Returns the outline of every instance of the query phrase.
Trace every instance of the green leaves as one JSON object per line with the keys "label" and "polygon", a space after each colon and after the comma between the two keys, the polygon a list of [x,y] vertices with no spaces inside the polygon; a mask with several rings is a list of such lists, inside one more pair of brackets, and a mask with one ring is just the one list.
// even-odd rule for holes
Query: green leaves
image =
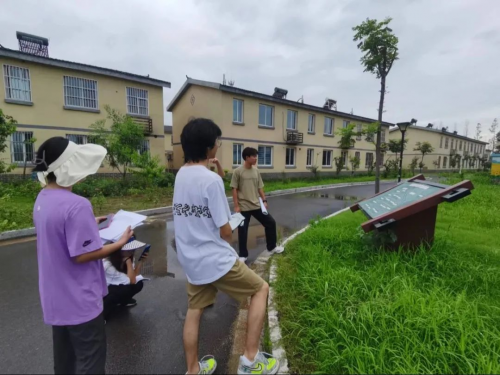
{"label": "green leaves", "polygon": [[[7,146],[7,141],[10,136],[16,131],[16,125],[17,121],[12,117],[4,114],[1,108],[0,110],[0,154],[6,150]],[[0,160],[0,174],[12,170],[15,166],[7,165],[4,161]]]}
{"label": "green leaves", "polygon": [[356,32],[353,41],[359,41],[357,46],[364,54],[360,60],[365,69],[364,71],[374,74],[379,78],[387,76],[391,69],[394,61],[398,59],[398,39],[393,32],[388,26],[392,19],[387,17],[382,23],[374,19],[368,19],[352,29]]}

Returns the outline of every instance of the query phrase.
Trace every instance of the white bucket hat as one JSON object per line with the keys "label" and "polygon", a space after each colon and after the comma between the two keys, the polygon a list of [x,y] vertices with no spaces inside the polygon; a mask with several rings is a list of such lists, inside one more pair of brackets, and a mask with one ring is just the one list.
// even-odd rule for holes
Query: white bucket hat
{"label": "white bucket hat", "polygon": [[43,187],[47,184],[46,176],[51,172],[55,174],[57,184],[62,187],[69,187],[75,184],[90,175],[95,174],[98,170],[107,154],[107,150],[103,147],[99,145],[93,144],[78,145],[73,142],[69,141],[68,145],[59,158],[49,165],[47,171],[37,173],[38,178]]}

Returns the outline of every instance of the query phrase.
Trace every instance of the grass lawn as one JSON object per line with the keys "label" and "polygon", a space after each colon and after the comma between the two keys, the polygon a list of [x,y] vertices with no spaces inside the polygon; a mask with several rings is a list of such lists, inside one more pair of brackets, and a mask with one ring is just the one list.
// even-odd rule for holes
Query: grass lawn
{"label": "grass lawn", "polygon": [[[500,373],[500,185],[492,185],[488,177],[477,175],[466,175],[475,185],[472,195],[452,204],[443,203],[439,206],[435,242],[431,250],[412,253],[388,252],[371,248],[362,238],[358,229],[366,219],[362,213],[347,212],[316,224],[288,245],[286,255],[278,258],[278,280],[275,287],[284,344],[293,373]],[[451,177],[449,183],[459,181]]]}

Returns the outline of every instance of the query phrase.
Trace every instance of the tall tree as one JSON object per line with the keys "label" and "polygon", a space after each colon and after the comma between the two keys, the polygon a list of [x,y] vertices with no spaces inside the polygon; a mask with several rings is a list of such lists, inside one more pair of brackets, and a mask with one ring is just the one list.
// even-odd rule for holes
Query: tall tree
{"label": "tall tree", "polygon": [[491,150],[495,150],[496,148],[496,135],[498,127],[498,122],[497,118],[495,118],[492,123],[489,129],[489,130],[492,134],[492,138],[490,142],[491,144]]}
{"label": "tall tree", "polygon": [[420,170],[422,173],[422,170],[425,165],[423,162],[425,155],[433,152],[435,150],[429,142],[417,142],[414,151],[419,151],[422,155],[421,161],[419,165],[420,166]]}
{"label": "tall tree", "polygon": [[365,68],[364,72],[369,72],[376,75],[377,79],[380,79],[380,96],[378,114],[378,126],[376,144],[376,161],[375,166],[376,170],[375,181],[375,193],[379,193],[380,187],[381,135],[381,127],[384,109],[384,102],[386,90],[386,79],[394,63],[398,58],[398,39],[393,32],[393,30],[388,26],[392,19],[387,17],[382,23],[374,19],[368,19],[357,26],[353,27],[353,32],[355,30],[354,41],[359,42],[357,48],[365,54],[360,58],[361,63]]}
{"label": "tall tree", "polygon": [[[3,113],[2,109],[0,109],[0,154],[6,150],[7,146],[7,141],[12,134],[16,131],[16,120],[12,119],[14,118]],[[0,174],[7,172],[13,169],[15,165],[8,165],[0,158]]]}
{"label": "tall tree", "polygon": [[481,127],[482,127],[480,123],[479,122],[476,126],[476,133],[475,138],[476,140],[480,140],[481,136]]}

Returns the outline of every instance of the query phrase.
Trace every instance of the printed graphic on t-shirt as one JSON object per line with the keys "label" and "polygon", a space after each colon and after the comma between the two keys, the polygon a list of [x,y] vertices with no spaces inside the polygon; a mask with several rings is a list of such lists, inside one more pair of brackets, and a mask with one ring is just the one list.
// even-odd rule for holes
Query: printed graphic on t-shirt
{"label": "printed graphic on t-shirt", "polygon": [[90,240],[88,240],[84,242],[82,246],[85,247],[86,247],[92,243],[94,241]]}
{"label": "printed graphic on t-shirt", "polygon": [[173,208],[173,214],[177,216],[185,216],[183,217],[193,216],[199,218],[203,217],[208,218],[212,218],[212,216],[208,207],[209,206],[182,204],[174,203]]}

